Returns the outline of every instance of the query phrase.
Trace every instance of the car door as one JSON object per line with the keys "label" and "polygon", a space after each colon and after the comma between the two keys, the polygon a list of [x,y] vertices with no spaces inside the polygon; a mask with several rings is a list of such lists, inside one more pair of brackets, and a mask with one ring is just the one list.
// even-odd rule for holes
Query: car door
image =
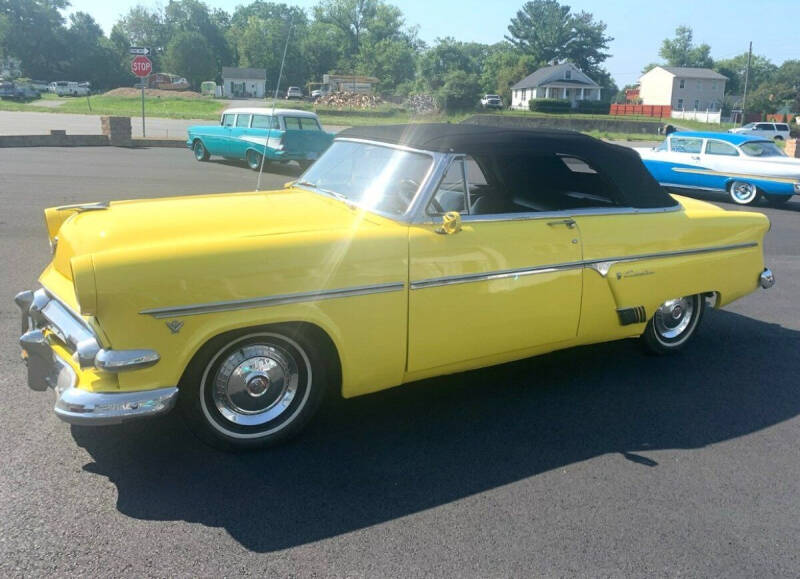
{"label": "car door", "polygon": [[703,148],[703,139],[696,137],[682,137],[673,135],[670,139],[670,150],[666,157],[672,166],[669,174],[661,183],[675,185],[681,187],[695,187],[699,185],[698,174],[698,169],[702,167],[701,160],[701,155]]}
{"label": "car door", "polygon": [[224,113],[219,126],[211,127],[202,135],[207,148],[210,154],[227,156],[228,139],[231,128],[235,122],[235,114],[231,113]]}
{"label": "car door", "polygon": [[774,124],[770,123],[757,123],[754,133],[759,136],[771,139],[775,137],[775,129]]}
{"label": "car door", "polygon": [[234,125],[230,128],[230,132],[228,137],[227,156],[239,159],[243,159],[248,146],[248,142],[244,138],[248,132],[252,115],[244,113],[238,113]]}
{"label": "car door", "polygon": [[[509,353],[572,339],[576,336],[581,302],[581,267],[574,265],[581,260],[580,234],[569,216],[541,217],[535,213],[501,214],[485,206],[486,212],[471,214],[481,202],[474,194],[489,194],[491,187],[476,162],[470,158],[454,157],[437,188],[422,222],[410,226],[409,241],[410,265],[408,371],[412,373],[474,360],[497,358]],[[462,229],[452,234],[441,233],[442,212],[462,211]]]}
{"label": "car door", "polygon": [[707,139],[701,157],[701,165],[706,171],[697,174],[697,186],[702,188],[725,190],[730,173],[742,172],[740,154],[734,145],[718,139]]}

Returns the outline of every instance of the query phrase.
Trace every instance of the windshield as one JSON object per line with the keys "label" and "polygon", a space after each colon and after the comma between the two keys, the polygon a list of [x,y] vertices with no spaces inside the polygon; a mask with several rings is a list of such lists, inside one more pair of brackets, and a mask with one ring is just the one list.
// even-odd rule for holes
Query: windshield
{"label": "windshield", "polygon": [[754,123],[749,123],[743,126],[745,127],[742,128],[749,129],[754,129],[756,124]]}
{"label": "windshield", "polygon": [[772,142],[768,141],[756,141],[742,144],[740,147],[745,154],[751,157],[781,157],[786,156],[784,152]]}
{"label": "windshield", "polygon": [[336,140],[324,154],[298,181],[297,185],[313,188],[323,193],[331,194],[364,207],[397,216],[405,214],[432,164],[432,157],[426,154],[404,151],[384,146]]}

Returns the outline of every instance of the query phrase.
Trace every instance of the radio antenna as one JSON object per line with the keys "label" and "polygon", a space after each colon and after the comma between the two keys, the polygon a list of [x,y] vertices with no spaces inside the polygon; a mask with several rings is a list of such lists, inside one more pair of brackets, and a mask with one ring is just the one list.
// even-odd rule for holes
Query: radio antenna
{"label": "radio antenna", "polygon": [[294,11],[292,11],[290,18],[289,26],[278,78],[276,85],[269,125],[267,132],[267,136],[265,139],[263,152],[257,181],[256,191],[260,191],[261,180],[269,139],[271,135],[273,123],[275,118],[276,103],[277,101],[283,71],[289,43],[293,26]]}

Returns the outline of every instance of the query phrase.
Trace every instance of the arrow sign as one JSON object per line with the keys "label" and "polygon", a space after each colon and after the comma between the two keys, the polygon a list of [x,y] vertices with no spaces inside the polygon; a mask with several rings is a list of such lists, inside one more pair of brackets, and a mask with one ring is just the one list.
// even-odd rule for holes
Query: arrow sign
{"label": "arrow sign", "polygon": [[129,50],[129,54],[134,55],[143,55],[145,56],[150,54],[150,49],[146,47],[130,47]]}

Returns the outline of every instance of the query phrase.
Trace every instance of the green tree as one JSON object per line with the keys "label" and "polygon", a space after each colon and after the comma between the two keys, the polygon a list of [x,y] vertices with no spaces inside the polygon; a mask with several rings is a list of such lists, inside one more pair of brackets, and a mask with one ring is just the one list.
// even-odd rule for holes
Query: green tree
{"label": "green tree", "polygon": [[454,70],[447,73],[444,77],[444,83],[436,93],[444,110],[450,112],[470,110],[475,108],[480,98],[481,86],[478,74],[471,74],[461,70]]}
{"label": "green tree", "polygon": [[206,79],[219,78],[222,66],[232,62],[232,52],[225,35],[225,30],[220,27],[219,23],[226,26],[228,19],[227,14],[218,10],[212,14],[206,4],[198,0],[170,0],[164,11],[164,23],[171,37],[180,32],[195,32],[204,37],[215,61],[215,73]]}
{"label": "green tree", "polygon": [[505,103],[511,103],[511,86],[530,74],[536,69],[537,65],[532,56],[523,54],[506,41],[488,47],[488,54],[484,60],[480,75],[482,91],[486,93],[493,93],[502,96]]}
{"label": "green tree", "polygon": [[127,53],[127,47],[121,47],[116,44],[124,38],[129,46],[139,46],[151,48],[152,53],[148,56],[153,62],[153,71],[159,71],[163,69],[162,60],[168,43],[171,38],[168,27],[165,21],[163,11],[156,9],[151,10],[141,5],[133,7],[117,21],[112,29],[112,35],[115,39],[113,44],[123,51],[118,53],[120,58],[129,60]]}
{"label": "green tree", "polygon": [[104,37],[102,29],[89,14],[82,12],[77,12],[70,15],[70,25],[66,33],[66,37],[69,54],[68,62],[65,71],[69,78],[79,81],[89,81],[93,90],[101,90],[122,84],[127,80],[126,75],[112,43]]}
{"label": "green tree", "polygon": [[18,58],[22,62],[23,75],[37,79],[63,79],[67,66],[67,43],[63,17],[61,12],[69,6],[68,0],[0,0],[0,17],[5,23],[5,32],[2,38],[2,45],[0,49],[4,54]]}
{"label": "green tree", "polygon": [[710,46],[707,44],[694,45],[693,40],[693,31],[691,27],[685,26],[679,26],[675,31],[675,37],[672,39],[664,39],[659,54],[664,60],[668,66],[689,67],[710,67],[714,65],[713,60],[710,56]]}
{"label": "green tree", "polygon": [[319,21],[335,26],[343,35],[347,42],[347,55],[356,55],[360,52],[362,38],[368,28],[369,24],[376,14],[378,5],[382,0],[322,0],[314,9],[315,18]]}
{"label": "green tree", "polygon": [[170,70],[186,78],[194,88],[199,88],[200,82],[216,77],[216,64],[213,53],[207,41],[200,33],[193,31],[182,31],[175,34],[167,46],[164,62]]}
{"label": "green tree", "polygon": [[599,71],[600,64],[608,58],[608,44],[614,39],[606,34],[606,23],[595,20],[593,15],[587,12],[573,13],[568,5],[562,5],[556,0],[535,0],[525,3],[511,20],[506,38],[509,42],[523,53],[529,55],[540,65],[556,60],[566,60],[571,62],[590,76]]}
{"label": "green tree", "polygon": [[[748,54],[743,53],[732,58],[723,60],[717,61],[714,68],[729,79],[726,85],[726,92],[729,94],[742,95],[744,88],[745,74],[747,66]],[[752,55],[748,85],[748,92],[754,91],[763,84],[769,81],[777,71],[777,67],[764,56]]]}
{"label": "green tree", "polygon": [[423,52],[419,59],[419,75],[424,88],[435,91],[439,89],[445,84],[447,75],[451,72],[460,71],[468,75],[479,75],[482,68],[481,64],[487,55],[488,46],[477,43],[467,43],[458,41],[451,37],[437,38],[434,46]]}
{"label": "green tree", "polygon": [[266,69],[267,88],[269,92],[274,91],[277,85],[284,48],[287,47],[284,75],[280,82],[281,87],[292,85],[303,85],[305,81],[305,64],[301,50],[302,44],[300,40],[303,36],[303,31],[293,27],[290,32],[289,23],[281,19],[265,19],[259,16],[251,16],[243,29],[237,29],[239,62],[241,66],[262,68]]}

